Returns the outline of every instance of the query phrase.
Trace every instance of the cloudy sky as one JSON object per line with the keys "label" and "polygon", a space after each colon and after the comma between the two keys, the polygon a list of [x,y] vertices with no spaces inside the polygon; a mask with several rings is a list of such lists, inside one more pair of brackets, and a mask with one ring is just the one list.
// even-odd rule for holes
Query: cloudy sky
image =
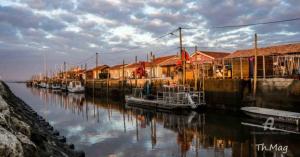
{"label": "cloudy sky", "polygon": [[[300,17],[300,1],[296,0],[233,0],[221,1],[217,0],[185,1],[177,0],[153,0],[149,1],[135,0],[9,0],[0,0],[0,77],[5,80],[20,80],[29,79],[32,74],[44,72],[44,56],[49,70],[56,71],[61,67],[63,60],[67,62],[68,67],[82,65],[87,62],[89,68],[95,65],[94,53],[100,52],[100,64],[120,64],[124,58],[126,62],[133,61],[136,54],[139,59],[145,59],[147,54],[152,51],[157,55],[175,54],[178,49],[178,41],[177,32],[160,39],[156,39],[180,26],[193,29],[183,30],[183,36],[184,46],[191,47],[197,45],[199,49],[231,52],[237,49],[250,48],[253,44],[253,34],[258,32],[259,40],[259,46],[296,41],[300,41],[300,21],[294,21],[269,25],[228,29],[216,29],[215,26],[236,25],[290,19]],[[192,48],[188,48],[189,52],[192,52]]]}

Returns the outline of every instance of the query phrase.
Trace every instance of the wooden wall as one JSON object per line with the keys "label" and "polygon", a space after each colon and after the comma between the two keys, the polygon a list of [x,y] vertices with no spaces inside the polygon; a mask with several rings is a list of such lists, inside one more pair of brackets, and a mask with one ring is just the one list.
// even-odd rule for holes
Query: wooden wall
{"label": "wooden wall", "polygon": [[[265,73],[266,77],[271,77],[273,74],[273,61],[272,56],[265,56]],[[257,59],[258,60],[257,65],[257,77],[259,77],[263,78],[263,56],[258,56]]]}
{"label": "wooden wall", "polygon": [[[232,71],[233,78],[241,78],[241,71],[240,58],[234,58],[233,60],[232,58],[233,72]],[[265,73],[266,77],[271,77],[273,74],[273,61],[272,56],[265,56]],[[249,61],[250,62],[248,58],[242,58],[242,70],[243,78],[249,78],[250,76],[250,65]],[[257,59],[257,77],[262,78],[263,78],[263,56],[258,56]],[[253,71],[254,69],[254,62],[253,64]]]}
{"label": "wooden wall", "polygon": [[240,58],[234,58],[236,59],[232,59],[232,66],[233,64],[232,69],[233,67],[232,72],[232,77],[235,78],[241,78],[241,63],[242,61],[242,74],[243,78],[249,78],[249,63],[248,58],[241,58],[241,61],[240,59]]}

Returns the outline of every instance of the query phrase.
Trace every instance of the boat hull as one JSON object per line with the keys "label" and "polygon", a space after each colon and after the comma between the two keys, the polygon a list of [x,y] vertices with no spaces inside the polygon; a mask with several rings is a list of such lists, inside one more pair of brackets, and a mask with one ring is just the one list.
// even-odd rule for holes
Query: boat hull
{"label": "boat hull", "polygon": [[84,93],[85,92],[85,88],[83,87],[79,87],[81,88],[68,88],[68,92],[73,93]]}
{"label": "boat hull", "polygon": [[139,106],[150,108],[158,108],[170,110],[177,109],[195,109],[198,107],[193,105],[187,104],[169,104],[162,101],[156,100],[149,100],[141,98],[138,98],[130,96],[125,96],[125,100],[128,106],[132,105]]}
{"label": "boat hull", "polygon": [[[265,119],[265,120],[271,117],[272,118],[274,118],[274,121],[283,123],[287,123],[299,125],[300,118],[288,116],[283,116],[272,114],[263,113],[251,111],[250,109],[250,111],[246,109],[243,109],[242,107],[242,111],[247,115],[253,118],[260,119]],[[278,110],[274,110],[274,112],[283,112],[279,110]],[[285,110],[284,112],[286,112]]]}

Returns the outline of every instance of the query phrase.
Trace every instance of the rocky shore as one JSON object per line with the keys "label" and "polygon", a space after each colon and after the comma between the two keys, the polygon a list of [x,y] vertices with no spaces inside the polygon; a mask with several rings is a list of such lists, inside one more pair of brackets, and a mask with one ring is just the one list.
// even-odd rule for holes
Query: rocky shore
{"label": "rocky shore", "polygon": [[54,130],[52,126],[42,117],[37,114],[33,109],[20,99],[13,94],[5,83],[0,81],[0,157],[23,157],[21,156],[30,157],[46,157],[50,156],[57,157],[66,157],[70,156],[75,157],[83,157],[85,154],[81,151],[75,151],[73,144],[66,144],[66,137],[60,136],[58,131]]}

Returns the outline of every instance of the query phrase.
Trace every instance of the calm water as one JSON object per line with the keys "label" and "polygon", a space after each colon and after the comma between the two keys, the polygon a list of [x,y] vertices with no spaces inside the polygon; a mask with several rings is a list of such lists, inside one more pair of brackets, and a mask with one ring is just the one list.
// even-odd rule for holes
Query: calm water
{"label": "calm water", "polygon": [[[132,157],[136,156],[151,157],[155,156],[160,157],[185,156],[197,157],[237,157],[260,156],[300,156],[300,135],[289,133],[264,131],[263,129],[259,129],[243,125],[241,123],[248,120],[232,113],[206,111],[201,113],[193,111],[187,111],[180,113],[162,112],[137,108],[127,107],[116,99],[112,100],[106,97],[98,97],[86,96],[82,94],[65,94],[43,89],[29,88],[22,84],[12,84],[8,85],[16,95],[22,99],[55,127],[63,135],[67,137],[67,142],[75,144],[76,149],[82,150],[86,152],[86,156],[92,157],[97,156],[105,157],[106,156],[113,157],[117,156]],[[264,143],[268,147],[277,144],[277,147],[282,146],[287,146],[287,153],[283,154],[281,150],[263,151],[259,151],[252,145]],[[287,129],[297,131],[298,128],[293,126],[286,126]]]}

